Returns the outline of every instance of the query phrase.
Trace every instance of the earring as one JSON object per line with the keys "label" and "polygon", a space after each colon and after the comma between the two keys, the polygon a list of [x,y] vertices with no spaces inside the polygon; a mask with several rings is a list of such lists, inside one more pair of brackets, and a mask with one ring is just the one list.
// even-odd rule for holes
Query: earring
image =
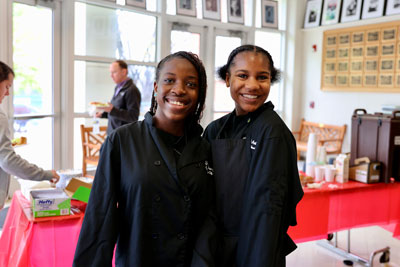
{"label": "earring", "polygon": [[154,92],[154,97],[158,96],[157,95],[157,92]]}

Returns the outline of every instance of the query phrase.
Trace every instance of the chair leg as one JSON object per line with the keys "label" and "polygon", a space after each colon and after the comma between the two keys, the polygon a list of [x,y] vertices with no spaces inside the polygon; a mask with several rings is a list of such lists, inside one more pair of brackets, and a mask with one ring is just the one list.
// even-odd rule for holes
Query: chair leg
{"label": "chair leg", "polygon": [[82,176],[85,177],[86,177],[87,173],[87,166],[84,160],[83,159],[82,170]]}

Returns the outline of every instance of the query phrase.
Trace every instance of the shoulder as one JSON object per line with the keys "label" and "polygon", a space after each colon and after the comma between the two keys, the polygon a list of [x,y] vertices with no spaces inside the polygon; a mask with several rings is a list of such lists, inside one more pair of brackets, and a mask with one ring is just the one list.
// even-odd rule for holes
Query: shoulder
{"label": "shoulder", "polygon": [[137,139],[137,138],[142,136],[143,135],[142,131],[147,129],[146,128],[144,121],[134,121],[136,122],[129,123],[121,126],[112,131],[108,138],[111,142],[124,142],[131,139]]}
{"label": "shoulder", "polygon": [[230,114],[228,114],[218,119],[211,122],[206,128],[203,135],[208,141],[215,139],[218,133],[221,129],[228,119]]}
{"label": "shoulder", "polygon": [[259,116],[254,123],[255,123],[255,127],[253,128],[255,132],[260,133],[267,136],[271,138],[278,137],[286,136],[290,136],[292,135],[290,131],[283,120],[282,119],[273,109],[265,109]]}
{"label": "shoulder", "polygon": [[137,87],[132,79],[129,79],[126,83],[126,85],[127,89],[131,91],[136,93],[140,93],[139,89]]}

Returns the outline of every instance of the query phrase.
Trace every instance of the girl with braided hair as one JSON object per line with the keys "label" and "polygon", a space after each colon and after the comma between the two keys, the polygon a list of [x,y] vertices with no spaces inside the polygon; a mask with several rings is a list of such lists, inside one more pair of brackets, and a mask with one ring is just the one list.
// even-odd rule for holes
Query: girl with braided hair
{"label": "girl with braided hair", "polygon": [[210,155],[209,144],[201,137],[202,129],[199,123],[204,106],[207,84],[207,80],[204,66],[197,56],[189,52],[177,52],[164,58],[157,66],[151,107],[144,120],[122,126],[109,135],[102,147],[101,154],[74,259],[74,266],[111,266],[114,248],[116,243],[115,266],[190,266],[195,248],[195,244],[208,213],[214,196],[214,189],[212,171],[207,161]]}

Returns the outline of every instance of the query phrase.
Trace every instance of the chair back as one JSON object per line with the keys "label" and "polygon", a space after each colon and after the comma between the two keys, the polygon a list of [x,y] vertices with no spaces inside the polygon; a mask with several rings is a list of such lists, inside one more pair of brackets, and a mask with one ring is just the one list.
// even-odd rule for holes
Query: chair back
{"label": "chair back", "polygon": [[102,144],[103,144],[106,137],[107,126],[100,126],[100,133],[93,133],[93,127],[85,127],[84,125],[80,125],[81,133],[82,149],[83,153],[82,158],[83,158],[82,163],[82,173],[84,177],[89,177],[94,178],[94,175],[89,175],[87,172],[87,164],[97,166],[99,158],[100,150]]}

